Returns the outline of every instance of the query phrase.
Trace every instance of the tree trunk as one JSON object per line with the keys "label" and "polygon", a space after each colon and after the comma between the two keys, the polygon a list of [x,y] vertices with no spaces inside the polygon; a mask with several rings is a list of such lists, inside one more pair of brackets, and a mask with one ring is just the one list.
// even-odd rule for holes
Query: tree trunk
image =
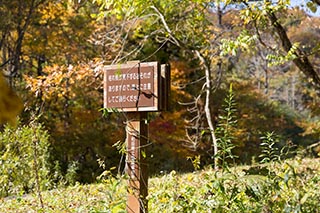
{"label": "tree trunk", "polygon": [[[318,88],[320,87],[320,75],[319,71],[316,71],[313,67],[305,53],[301,50],[297,49],[294,54],[296,55],[296,57],[293,61],[296,66],[309,78],[311,78]],[[285,51],[288,52],[292,49],[292,44],[285,30],[282,25],[278,22],[278,18],[276,16],[273,11],[268,11],[268,17],[272,24],[282,43],[282,45]]]}
{"label": "tree trunk", "polygon": [[203,64],[205,68],[205,77],[206,81],[205,86],[206,95],[205,102],[205,112],[206,118],[210,132],[212,141],[213,152],[214,160],[214,169],[217,170],[218,168],[218,157],[217,159],[218,152],[218,148],[217,139],[215,135],[215,131],[213,123],[212,118],[210,107],[210,99],[212,86],[211,85],[211,77],[210,66],[204,58],[200,53],[199,51],[195,51],[197,56]]}

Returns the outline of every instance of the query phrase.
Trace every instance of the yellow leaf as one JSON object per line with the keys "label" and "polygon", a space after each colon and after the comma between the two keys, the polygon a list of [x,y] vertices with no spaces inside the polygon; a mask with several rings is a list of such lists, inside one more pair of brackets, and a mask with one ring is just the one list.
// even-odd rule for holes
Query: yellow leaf
{"label": "yellow leaf", "polygon": [[13,90],[9,88],[5,81],[4,77],[0,74],[0,124],[2,124],[8,122],[12,124],[15,124],[16,116],[22,111],[23,107],[22,101],[20,99],[14,92]]}

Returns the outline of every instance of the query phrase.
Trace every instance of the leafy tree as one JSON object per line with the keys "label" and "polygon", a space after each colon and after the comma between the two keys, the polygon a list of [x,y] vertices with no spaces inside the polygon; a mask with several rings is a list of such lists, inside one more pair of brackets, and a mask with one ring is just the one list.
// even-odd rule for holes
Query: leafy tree
{"label": "leafy tree", "polygon": [[[301,48],[297,43],[292,43],[292,41],[289,37],[287,32],[281,20],[282,20],[283,14],[287,13],[290,1],[286,1],[280,0],[275,3],[271,1],[260,1],[248,4],[248,1],[224,1],[228,4],[237,4],[241,3],[245,7],[240,12],[244,24],[253,28],[247,35],[254,38],[265,47],[277,52],[276,56],[269,55],[268,60],[280,60],[282,63],[286,61],[291,60],[308,79],[312,80],[317,88],[320,84],[320,76],[315,67],[310,61],[309,55],[319,51],[319,47],[317,45],[311,52],[307,52]],[[260,35],[265,32],[269,32],[277,43],[278,45],[282,47],[282,52],[271,46],[268,46]],[[249,40],[238,41],[240,42],[232,47],[247,46]]]}
{"label": "leafy tree", "polygon": [[[224,31],[223,28],[214,26],[210,20],[213,16],[210,12],[212,2],[203,0],[193,1],[163,1],[159,2],[155,1],[122,1],[96,1],[100,6],[100,13],[97,17],[116,17],[124,27],[120,29],[126,29],[119,40],[123,50],[128,48],[123,48],[130,45],[130,35],[133,34],[133,38],[139,41],[136,49],[132,48],[132,51],[143,49],[148,46],[150,41],[154,42],[160,46],[154,53],[150,53],[146,55],[137,55],[136,58],[143,58],[142,61],[149,59],[162,47],[169,48],[173,51],[179,51],[175,54],[190,58],[187,62],[196,64],[202,68],[203,74],[197,74],[199,82],[203,84],[190,103],[194,109],[198,109],[201,102],[205,103],[203,107],[204,113],[197,113],[198,118],[190,119],[194,121],[205,118],[207,124],[205,128],[209,129],[210,141],[213,145],[213,155],[216,155],[218,150],[217,141],[214,131],[214,123],[210,105],[214,86],[212,82],[213,77],[212,74],[214,71],[218,72],[216,79],[220,77],[222,63],[219,54],[220,51],[218,47],[220,38]],[[194,126],[190,128],[192,131],[204,127]],[[112,63],[118,62],[123,57],[116,57]],[[217,8],[220,9],[220,2],[217,0]],[[221,14],[218,15],[219,22],[221,25]],[[119,54],[126,56],[121,50]],[[215,159],[215,166],[218,167],[217,162]],[[114,37],[111,41],[118,40]]]}
{"label": "leafy tree", "polygon": [[40,5],[44,4],[45,0],[28,0],[26,1],[16,0],[14,1],[2,1],[0,8],[0,14],[4,17],[1,21],[1,31],[0,29],[1,36],[0,49],[2,53],[1,56],[1,65],[0,67],[6,71],[6,75],[9,77],[11,86],[13,82],[13,78],[21,74],[21,70],[23,66],[23,44],[25,36],[33,20]]}
{"label": "leafy tree", "polygon": [[[31,116],[36,114],[44,124],[52,136],[51,141],[55,155],[51,161],[58,160],[62,168],[62,174],[67,173],[68,165],[74,161],[83,162],[78,171],[86,171],[83,180],[88,181],[94,180],[93,172],[99,170],[96,160],[107,152],[114,149],[106,143],[108,135],[103,135],[103,131],[111,133],[113,127],[115,132],[119,130],[113,125],[106,131],[108,125],[98,111],[102,104],[101,91],[100,87],[101,79],[97,80],[100,73],[94,72],[93,59],[96,55],[94,49],[99,47],[90,41],[95,26],[91,14],[95,7],[87,1],[42,1],[34,0],[22,1],[17,0],[13,1],[1,1],[0,12],[6,14],[5,19],[1,19],[1,27],[0,34],[2,39],[0,43],[1,57],[1,70],[9,80],[11,84],[18,92],[25,104],[25,110],[21,118],[22,122],[28,123]],[[9,115],[21,110],[19,105],[1,101],[1,103],[7,104],[8,113],[1,115],[6,120]],[[10,90],[4,89],[0,97],[6,101],[10,98],[14,102],[19,102]],[[117,164],[118,155],[112,161],[108,161],[108,166]],[[96,137],[96,132],[100,132],[100,137]],[[83,65],[92,59],[91,64]],[[91,149],[87,147],[104,147]],[[118,134],[120,139],[123,134]],[[8,107],[12,108],[10,113]]]}
{"label": "leafy tree", "polygon": [[101,170],[97,162],[98,158],[105,159],[107,167],[117,166],[119,157],[116,153],[116,149],[112,145],[112,140],[123,140],[124,135],[120,119],[113,121],[102,117],[99,111],[102,105],[102,94],[96,88],[100,88],[102,80],[97,80],[93,65],[83,64],[76,66],[62,66],[57,65],[51,67],[47,66],[44,71],[48,76],[39,76],[36,78],[26,76],[27,88],[36,96],[33,102],[28,102],[28,107],[32,107],[38,103],[41,119],[45,122],[47,127],[51,133],[53,140],[53,148],[55,152],[55,157],[62,165],[62,171],[66,174],[68,165],[75,161],[79,164],[78,174],[79,181],[92,182]]}
{"label": "leafy tree", "polygon": [[[309,17],[302,11],[297,8],[289,9],[290,5],[290,1],[258,1],[253,3],[249,3],[245,1],[224,1],[227,3],[236,4],[241,3],[243,7],[240,11],[242,23],[246,28],[244,32],[251,40],[241,40],[237,38],[224,43],[225,50],[236,53],[245,51],[250,53],[261,54],[261,48],[265,51],[265,58],[268,63],[266,67],[268,78],[265,79],[265,83],[269,82],[268,84],[271,98],[287,104],[300,112],[308,113],[312,116],[319,116],[318,107],[314,108],[315,105],[319,106],[319,74],[318,70],[319,64],[319,43],[317,28],[314,24],[319,21],[319,17]],[[319,125],[313,118],[300,123],[301,127],[313,126],[313,134],[309,130],[305,133],[315,136],[318,135]],[[308,1],[307,5],[314,13],[318,7],[316,1]],[[238,51],[240,47],[241,51],[237,52],[236,48]],[[243,48],[246,46],[251,48]]]}
{"label": "leafy tree", "polygon": [[[232,70],[241,66],[249,67],[239,60],[250,58],[258,74],[257,81],[258,85],[264,84],[264,93],[271,94],[272,84],[271,79],[277,72],[277,68],[270,68],[270,65],[278,62],[293,61],[303,73],[317,84],[318,76],[308,54],[295,43],[291,41],[282,22],[286,18],[280,15],[288,13],[289,1],[279,1],[277,5],[269,1],[250,3],[246,1],[217,1],[213,2],[205,1],[164,1],[160,2],[154,1],[113,1],[101,0],[96,2],[100,7],[100,12],[97,16],[106,22],[119,23],[118,34],[114,35],[112,30],[106,34],[109,42],[104,44],[117,44],[119,54],[109,62],[114,63],[137,58],[143,60],[158,57],[162,60],[169,60],[175,57],[182,58],[196,71],[189,73],[187,81],[179,85],[185,88],[191,95],[187,109],[195,115],[190,118],[187,127],[187,143],[196,150],[206,137],[202,137],[200,133],[207,128],[210,136],[209,140],[213,145],[213,156],[218,152],[217,139],[214,132],[217,120],[214,113],[213,103],[218,101],[212,99],[215,89],[224,86],[225,79],[240,80],[234,78]],[[161,49],[168,51],[167,57],[163,58]],[[232,52],[234,56],[224,56],[223,52]],[[241,4],[240,10],[233,10],[234,6]],[[282,44],[284,50],[275,47]],[[240,68],[238,72],[245,73]],[[295,96],[294,89],[291,96]],[[202,121],[204,117],[206,122]]]}

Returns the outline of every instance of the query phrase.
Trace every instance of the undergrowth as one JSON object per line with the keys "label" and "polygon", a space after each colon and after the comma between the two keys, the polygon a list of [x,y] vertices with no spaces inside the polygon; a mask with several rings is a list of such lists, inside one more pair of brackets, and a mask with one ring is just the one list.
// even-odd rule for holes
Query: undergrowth
{"label": "undergrowth", "polygon": [[[210,168],[192,173],[180,174],[173,171],[162,176],[150,178],[149,183],[149,212],[248,212],[319,212],[320,206],[320,159],[306,159],[297,158],[278,162],[272,162],[250,166],[232,167],[229,171],[224,170],[216,171]],[[110,174],[104,177],[103,182],[99,184],[83,185],[78,185],[43,192],[44,209],[38,204],[36,194],[32,194],[0,199],[0,212],[121,212],[125,212],[126,198],[126,177],[114,176]]]}

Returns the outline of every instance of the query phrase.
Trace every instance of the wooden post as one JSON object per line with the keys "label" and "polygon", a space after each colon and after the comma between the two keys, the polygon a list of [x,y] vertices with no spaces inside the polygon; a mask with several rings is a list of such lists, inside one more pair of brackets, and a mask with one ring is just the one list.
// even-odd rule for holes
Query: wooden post
{"label": "wooden post", "polygon": [[132,213],[143,213],[148,212],[148,204],[146,199],[148,192],[148,171],[145,155],[145,151],[148,139],[147,112],[165,111],[168,107],[168,94],[170,90],[170,65],[161,65],[161,70],[158,62],[149,62],[141,63],[137,61],[125,64],[105,66],[104,69],[104,108],[111,109],[115,109],[120,112],[126,112],[128,116],[126,131],[127,154],[126,163],[126,171],[129,177],[128,186],[127,212]]}
{"label": "wooden post", "polygon": [[127,211],[129,213],[143,213],[148,212],[148,203],[146,198],[148,191],[148,176],[146,158],[142,154],[145,150],[148,138],[148,127],[146,123],[147,116],[147,112],[129,112],[128,115],[128,119],[126,129],[127,154],[126,165],[127,173],[129,177],[128,184]]}

